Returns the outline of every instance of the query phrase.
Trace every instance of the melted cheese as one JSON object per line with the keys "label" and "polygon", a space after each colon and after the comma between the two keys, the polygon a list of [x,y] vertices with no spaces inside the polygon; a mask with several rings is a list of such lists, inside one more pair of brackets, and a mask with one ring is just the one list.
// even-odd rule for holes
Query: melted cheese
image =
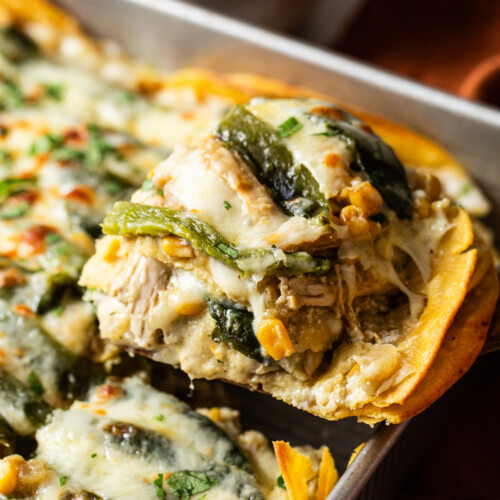
{"label": "melted cheese", "polygon": [[[293,155],[294,160],[297,165],[304,164],[314,176],[319,184],[321,190],[327,199],[337,196],[345,184],[346,174],[344,169],[349,167],[351,160],[351,154],[344,141],[335,137],[328,137],[317,135],[325,131],[325,126],[312,120],[307,116],[311,109],[326,105],[323,101],[313,100],[265,99],[255,98],[245,107],[256,116],[276,129],[283,123],[291,117],[296,118],[303,126],[302,128],[288,137],[283,138],[282,141]],[[326,161],[326,156],[331,154],[338,158],[338,166],[333,166]]]}
{"label": "melted cheese", "polygon": [[[207,499],[263,498],[251,474],[227,462],[234,452],[234,445],[231,440],[213,429],[205,419],[172,396],[153,390],[137,379],[126,379],[122,385],[110,384],[111,389],[97,389],[88,403],[77,402],[67,411],[56,410],[50,424],[39,430],[36,435],[38,443],[37,457],[59,473],[67,476],[71,483],[90,490],[105,498],[122,499],[139,498],[143,499],[156,498],[156,489],[153,482],[160,472],[166,476],[178,470],[205,471],[218,477],[218,483],[206,491]],[[105,428],[117,422],[123,422],[147,430],[148,443],[133,441],[128,445],[114,441]],[[165,444],[153,435],[163,436]],[[140,453],[148,449],[149,454]]]}
{"label": "melted cheese", "polygon": [[[214,227],[233,243],[246,247],[269,247],[273,245],[286,247],[316,240],[327,231],[326,227],[299,216],[288,217],[276,205],[245,164],[232,154],[216,139],[210,138],[196,147],[179,146],[169,158],[155,169],[152,178],[156,187],[161,188],[165,195],[162,203],[173,208],[183,210],[203,219]],[[137,192],[132,199],[137,202],[156,204],[150,193]]]}

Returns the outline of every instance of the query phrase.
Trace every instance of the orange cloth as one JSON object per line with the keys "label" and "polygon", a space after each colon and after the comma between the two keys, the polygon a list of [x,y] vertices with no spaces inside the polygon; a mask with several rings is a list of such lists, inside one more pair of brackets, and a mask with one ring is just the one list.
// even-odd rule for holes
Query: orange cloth
{"label": "orange cloth", "polygon": [[335,49],[371,63],[446,90],[475,98],[484,98],[500,107],[500,76],[494,76],[485,93],[476,94],[471,86],[481,86],[482,82],[493,77],[482,68],[476,71],[476,81],[471,77],[464,91],[462,86],[472,71],[485,60],[500,55],[500,0],[423,0],[415,1],[369,0]]}

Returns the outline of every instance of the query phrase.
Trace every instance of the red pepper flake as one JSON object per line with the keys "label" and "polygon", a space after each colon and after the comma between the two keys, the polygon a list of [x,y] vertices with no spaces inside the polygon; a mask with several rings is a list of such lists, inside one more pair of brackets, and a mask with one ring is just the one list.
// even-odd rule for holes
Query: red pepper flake
{"label": "red pepper flake", "polygon": [[19,270],[15,268],[10,268],[6,269],[0,270],[0,289],[13,287],[24,284],[26,280]]}
{"label": "red pepper flake", "polygon": [[13,307],[13,312],[18,315],[24,317],[28,318],[34,316],[32,309],[28,306],[24,304],[18,304]]}
{"label": "red pepper flake", "polygon": [[24,253],[34,254],[38,254],[44,252],[46,248],[46,237],[47,235],[55,232],[54,228],[48,226],[42,225],[35,225],[26,231],[18,235],[18,239],[19,243],[23,245]]}
{"label": "red pepper flake", "polygon": [[37,201],[39,197],[39,193],[34,190],[28,190],[17,194],[13,195],[9,198],[9,205],[15,205],[20,204],[24,202],[28,204],[28,205],[32,205],[35,201]]}
{"label": "red pepper flake", "polygon": [[60,195],[64,198],[82,203],[89,205],[92,205],[93,201],[94,201],[95,195],[93,190],[87,186],[81,185],[74,187],[65,193]]}
{"label": "red pepper flake", "polygon": [[319,115],[329,119],[338,120],[342,120],[345,118],[343,112],[335,108],[327,106],[318,106],[320,107],[315,107],[310,110],[310,113]]}
{"label": "red pepper flake", "polygon": [[80,145],[84,143],[86,139],[87,133],[81,130],[75,129],[68,129],[64,134],[64,141],[65,145]]}
{"label": "red pepper flake", "polygon": [[111,399],[111,398],[116,397],[121,393],[121,389],[115,385],[109,384],[105,384],[100,387],[97,392],[97,396],[100,403],[104,403]]}

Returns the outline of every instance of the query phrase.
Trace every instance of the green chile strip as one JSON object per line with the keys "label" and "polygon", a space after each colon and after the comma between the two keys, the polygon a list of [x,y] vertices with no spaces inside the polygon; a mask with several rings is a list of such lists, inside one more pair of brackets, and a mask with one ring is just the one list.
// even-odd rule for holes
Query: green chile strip
{"label": "green chile strip", "polygon": [[[197,249],[233,268],[247,274],[258,272],[265,274],[291,275],[308,273],[325,274],[330,270],[330,262],[326,259],[312,256],[306,252],[286,253],[278,249],[238,249],[209,224],[202,220],[173,209],[165,207],[158,207],[127,202],[117,202],[104,220],[102,227],[105,234],[121,235],[126,237],[143,236],[163,237],[172,234],[187,240]],[[252,267],[252,262],[262,262],[258,269]]]}
{"label": "green chile strip", "polygon": [[407,182],[405,169],[390,146],[383,141],[380,137],[367,129],[366,125],[352,115],[335,107],[343,119],[336,119],[313,113],[309,115],[312,120],[325,124],[326,130],[321,135],[338,137],[347,143],[353,153],[352,169],[364,172],[367,176],[370,183],[375,187],[389,207],[396,212],[399,218],[410,218],[413,211],[412,195]]}
{"label": "green chile strip", "polygon": [[272,194],[285,213],[309,217],[317,216],[321,214],[327,218],[329,214],[328,204],[321,192],[318,184],[311,173],[302,165],[295,165],[292,155],[273,130],[242,106],[234,105],[220,123],[217,132],[220,139],[239,154],[250,167],[260,182],[270,188]]}
{"label": "green chile strip", "polygon": [[0,416],[0,459],[15,453],[16,447],[16,433],[4,418]]}
{"label": "green chile strip", "polygon": [[[25,358],[31,369],[28,374],[26,380],[31,387],[32,391],[39,394],[56,395],[58,399],[64,402],[69,402],[84,397],[92,386],[102,382],[105,376],[103,370],[86,359],[75,354],[58,342],[48,333],[41,326],[36,318],[26,318],[15,315],[7,309],[4,302],[0,300],[0,330],[4,332],[5,340],[2,346],[7,355],[14,356],[17,351],[22,350]],[[12,374],[24,379],[22,372]]]}
{"label": "green chile strip", "polygon": [[[25,422],[24,427],[31,427],[33,430],[46,423],[49,416],[52,412],[53,408],[42,400],[36,393],[19,381],[0,367],[0,415],[7,421],[9,425],[15,429],[20,422],[10,420],[10,409],[14,409],[15,413]],[[2,412],[6,410],[5,414]]]}
{"label": "green chile strip", "polygon": [[253,321],[254,317],[253,313],[235,304],[219,301],[209,297],[207,301],[210,313],[216,324],[216,327],[212,334],[212,339],[217,342],[225,342],[231,347],[244,355],[253,359],[264,365],[270,365],[274,361],[268,356],[264,356],[264,352],[254,332],[253,325]]}

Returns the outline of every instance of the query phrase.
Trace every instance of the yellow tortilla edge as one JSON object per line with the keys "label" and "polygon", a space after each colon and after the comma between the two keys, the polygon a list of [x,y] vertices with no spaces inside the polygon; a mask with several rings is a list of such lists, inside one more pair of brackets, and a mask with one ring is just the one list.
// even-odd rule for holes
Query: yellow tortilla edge
{"label": "yellow tortilla edge", "polygon": [[425,377],[406,401],[402,404],[394,404],[382,409],[368,405],[359,410],[357,415],[359,421],[372,424],[382,420],[395,424],[400,423],[416,415],[426,409],[441,396],[468,371],[481,351],[486,340],[490,324],[495,310],[499,295],[499,282],[496,267],[492,264],[481,282],[469,292],[453,323],[447,332],[440,349],[433,363]]}

